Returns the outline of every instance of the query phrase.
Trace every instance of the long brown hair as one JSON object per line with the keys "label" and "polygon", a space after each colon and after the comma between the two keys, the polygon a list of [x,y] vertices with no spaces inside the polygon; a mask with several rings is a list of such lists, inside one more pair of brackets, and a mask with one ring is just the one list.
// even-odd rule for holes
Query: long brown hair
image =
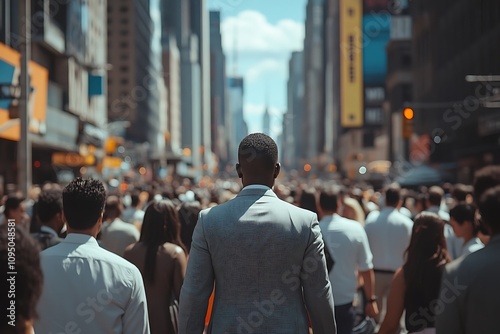
{"label": "long brown hair", "polygon": [[417,293],[423,294],[422,297],[432,299],[438,294],[442,271],[443,266],[450,261],[448,255],[444,233],[445,222],[435,213],[423,212],[415,216],[410,243],[405,253],[406,260],[403,266],[405,280],[408,287],[407,291],[411,290]]}
{"label": "long brown hair", "polygon": [[147,281],[154,282],[155,267],[158,248],[165,243],[172,243],[180,246],[186,253],[186,248],[182,242],[180,236],[180,231],[181,227],[177,210],[174,204],[169,199],[164,199],[159,201],[154,201],[149,204],[145,212],[141,231],[140,242],[144,243],[147,247],[145,259],[145,269],[144,276]]}

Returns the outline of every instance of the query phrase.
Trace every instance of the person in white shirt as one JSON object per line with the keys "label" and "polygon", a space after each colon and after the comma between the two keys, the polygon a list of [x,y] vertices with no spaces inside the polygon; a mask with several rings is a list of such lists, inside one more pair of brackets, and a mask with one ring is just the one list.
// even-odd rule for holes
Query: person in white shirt
{"label": "person in white shirt", "polygon": [[368,216],[365,222],[365,229],[373,256],[373,261],[375,276],[375,294],[377,297],[377,302],[380,313],[379,322],[381,322],[385,313],[386,300],[391,282],[394,274],[397,269],[403,265],[404,253],[408,246],[411,237],[413,222],[410,218],[399,212],[398,208],[401,202],[399,185],[394,184],[387,187],[385,191],[385,207],[380,211],[371,212]]}
{"label": "person in white shirt", "polygon": [[442,188],[438,186],[433,186],[429,188],[427,195],[427,202],[428,208],[424,211],[429,212],[436,213],[442,220],[446,222],[445,227],[445,235],[447,246],[448,254],[451,259],[455,259],[459,257],[462,250],[462,246],[464,243],[463,239],[456,236],[450,223],[450,216],[448,212],[443,209],[443,202],[444,192]]}
{"label": "person in white shirt", "polygon": [[102,228],[100,240],[101,242],[101,246],[110,251],[118,255],[123,257],[126,247],[138,241],[140,236],[139,230],[132,224],[126,223],[119,218],[121,215],[123,210],[123,206],[119,197],[112,195],[107,198],[105,207],[104,216],[105,221]]}
{"label": "person in white shirt", "polygon": [[450,210],[450,222],[456,236],[463,239],[462,249],[459,257],[468,255],[471,253],[483,248],[485,246],[477,236],[480,229],[479,223],[475,220],[476,210],[475,205],[467,204],[459,204]]}
{"label": "person in white shirt", "polygon": [[335,316],[338,334],[351,334],[354,324],[354,314],[353,301],[357,293],[358,273],[363,278],[365,294],[368,300],[365,311],[366,315],[373,318],[377,316],[378,312],[374,290],[374,276],[371,252],[366,234],[362,225],[357,221],[345,218],[337,214],[339,199],[338,192],[333,189],[321,190],[319,202],[323,216],[319,223],[325,244],[325,254],[328,250],[334,263],[329,273],[329,278],[332,283],[332,289],[335,302]]}
{"label": "person in white shirt", "polygon": [[63,191],[63,218],[68,226],[68,235],[62,242],[46,250],[41,253],[41,264],[44,277],[43,291],[37,309],[39,317],[34,326],[36,333],[83,333],[102,334],[107,333],[146,334],[150,333],[146,298],[142,277],[136,266],[118,256],[100,247],[95,239],[102,226],[103,212],[106,195],[103,184],[98,180],[77,178],[68,184]]}

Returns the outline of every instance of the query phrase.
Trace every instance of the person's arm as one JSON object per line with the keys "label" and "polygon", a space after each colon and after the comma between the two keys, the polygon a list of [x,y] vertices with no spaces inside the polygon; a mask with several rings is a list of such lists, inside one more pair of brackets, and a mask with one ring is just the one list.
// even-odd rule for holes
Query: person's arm
{"label": "person's arm", "polygon": [[124,314],[122,317],[123,323],[123,334],[149,334],[150,332],[147,303],[144,285],[142,277],[138,269],[136,267],[133,273],[132,292]]}
{"label": "person's arm", "polygon": [[373,269],[365,271],[360,271],[359,274],[363,278],[365,294],[368,300],[366,306],[365,311],[366,315],[373,318],[377,317],[379,312],[375,298],[374,291],[374,284],[375,280],[374,273]]}
{"label": "person's arm", "polygon": [[178,300],[180,299],[181,287],[182,287],[186,272],[187,260],[186,256],[183,250],[177,247],[177,253],[174,259],[174,268],[173,291],[176,299]]}
{"label": "person's arm", "polygon": [[204,231],[203,216],[201,212],[193,234],[191,249],[187,266],[186,276],[181,290],[179,306],[179,334],[198,334],[202,333],[205,327],[205,318],[208,305],[208,301],[214,287],[214,275],[211,257]]}
{"label": "person's arm", "polygon": [[361,228],[360,231],[360,240],[357,255],[357,263],[358,267],[359,275],[362,279],[366,298],[368,299],[365,309],[366,315],[373,318],[377,317],[379,312],[374,291],[375,282],[375,278],[373,268],[373,256],[370,249],[367,237],[365,230]]}
{"label": "person's arm", "polygon": [[406,289],[406,285],[402,268],[399,268],[396,272],[391,283],[387,301],[387,311],[385,317],[379,330],[378,334],[394,334],[399,331],[400,321],[402,315],[404,310],[404,297]]}
{"label": "person's arm", "polygon": [[311,224],[311,229],[308,244],[304,256],[301,274],[300,274],[304,298],[312,325],[313,332],[316,334],[325,334],[336,333],[336,325],[334,315],[334,307],[333,296],[326,266],[324,251],[324,245],[318,221],[316,217],[314,217]]}

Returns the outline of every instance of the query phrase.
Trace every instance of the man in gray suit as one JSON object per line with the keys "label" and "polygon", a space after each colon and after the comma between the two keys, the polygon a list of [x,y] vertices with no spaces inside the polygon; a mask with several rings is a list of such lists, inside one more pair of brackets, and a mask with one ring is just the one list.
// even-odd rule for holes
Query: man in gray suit
{"label": "man in gray suit", "polygon": [[474,195],[481,217],[482,223],[490,235],[491,239],[485,247],[473,253],[449,263],[443,276],[439,298],[436,304],[436,332],[444,334],[452,333],[463,334],[491,334],[499,332],[499,327],[497,313],[500,308],[500,290],[497,285],[500,279],[500,166],[489,166],[476,173],[474,184]]}
{"label": "man in gray suit", "polygon": [[244,187],[237,197],[226,203],[201,212],[194,232],[185,280],[181,291],[179,321],[179,334],[203,333],[208,300],[215,286],[215,295],[211,319],[207,333],[274,333],[308,333],[308,314],[315,334],[331,334],[336,332],[332,292],[325,263],[324,246],[316,214],[296,207],[280,200],[271,189],[280,171],[280,166],[277,162],[278,153],[276,144],[270,137],[256,132],[244,138],[239,147],[236,169]]}

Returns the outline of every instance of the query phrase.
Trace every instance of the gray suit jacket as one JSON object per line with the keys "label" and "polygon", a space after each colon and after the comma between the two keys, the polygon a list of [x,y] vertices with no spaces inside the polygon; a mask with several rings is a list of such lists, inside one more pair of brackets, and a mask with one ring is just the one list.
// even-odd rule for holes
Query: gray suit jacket
{"label": "gray suit jacket", "polygon": [[237,197],[226,203],[201,212],[194,232],[185,280],[181,292],[179,322],[179,333],[202,334],[209,296],[215,285],[215,298],[208,333],[222,334],[227,333],[298,333],[303,334],[308,333],[307,313],[309,312],[314,334],[332,334],[336,332],[333,299],[323,251],[324,246],[316,214],[296,207],[278,199],[272,190],[258,189],[243,189]]}
{"label": "gray suit jacket", "polygon": [[436,305],[436,327],[437,333],[448,334],[468,333],[473,334],[495,334],[500,332],[500,328],[498,315],[500,308],[500,291],[499,287],[500,275],[500,235],[492,238],[486,247],[448,264],[442,282],[439,301]]}

